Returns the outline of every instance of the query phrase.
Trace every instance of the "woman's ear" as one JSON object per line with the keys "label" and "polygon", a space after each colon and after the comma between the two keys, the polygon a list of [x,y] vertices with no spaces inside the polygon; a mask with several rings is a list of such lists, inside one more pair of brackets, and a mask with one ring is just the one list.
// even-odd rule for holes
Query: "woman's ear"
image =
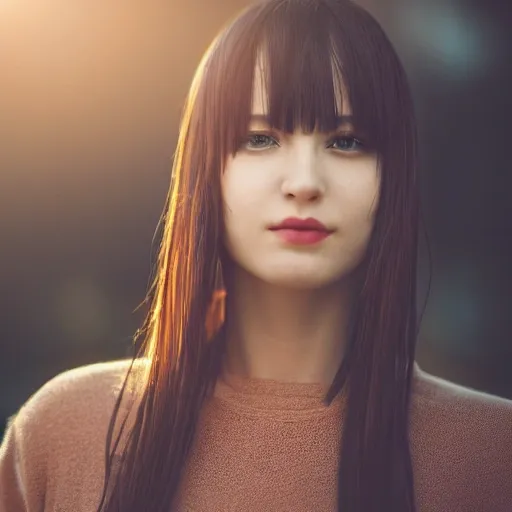
{"label": "woman's ear", "polygon": [[227,293],[225,289],[221,289],[214,291],[206,316],[206,324],[205,324],[207,335],[207,339],[210,341],[220,329],[224,323],[225,319],[225,302]]}

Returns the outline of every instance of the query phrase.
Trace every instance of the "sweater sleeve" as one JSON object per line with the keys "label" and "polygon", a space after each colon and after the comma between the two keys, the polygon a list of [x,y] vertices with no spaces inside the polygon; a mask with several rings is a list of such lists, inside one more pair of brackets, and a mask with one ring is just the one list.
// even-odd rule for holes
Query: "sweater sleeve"
{"label": "sweater sleeve", "polygon": [[130,362],[101,363],[71,370],[56,376],[39,388],[25,403],[14,418],[10,421],[0,448],[0,512],[12,512],[75,511],[79,499],[86,503],[85,510],[94,510],[94,505],[103,484],[105,438],[118,391]]}
{"label": "sweater sleeve", "polygon": [[45,433],[45,418],[40,415],[38,398],[31,397],[21,408],[15,417],[10,419],[4,438],[0,447],[0,512],[42,512],[45,507],[45,501],[49,445],[51,441]]}
{"label": "sweater sleeve", "polygon": [[30,454],[27,448],[21,440],[22,436],[17,435],[17,423],[15,419],[9,423],[2,443],[0,447],[0,512],[28,512],[33,509],[27,495],[27,482],[30,478],[27,471],[35,461],[30,461]]}

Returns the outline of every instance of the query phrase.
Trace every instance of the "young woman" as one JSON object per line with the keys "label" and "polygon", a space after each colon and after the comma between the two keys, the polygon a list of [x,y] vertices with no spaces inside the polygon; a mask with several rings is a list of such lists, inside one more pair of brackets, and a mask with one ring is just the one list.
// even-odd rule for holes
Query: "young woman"
{"label": "young woman", "polygon": [[80,368],[56,377],[27,402],[9,427],[0,452],[0,512],[42,511],[91,512],[237,511],[308,512],[504,512],[512,510],[512,403],[439,380],[422,372],[414,362],[417,332],[416,281],[418,206],[415,127],[410,93],[402,67],[385,34],[368,13],[348,0],[270,0],[252,6],[223,31],[208,50],[196,74],[184,112],[166,209],[158,264],[141,349],[131,364],[121,361]]}

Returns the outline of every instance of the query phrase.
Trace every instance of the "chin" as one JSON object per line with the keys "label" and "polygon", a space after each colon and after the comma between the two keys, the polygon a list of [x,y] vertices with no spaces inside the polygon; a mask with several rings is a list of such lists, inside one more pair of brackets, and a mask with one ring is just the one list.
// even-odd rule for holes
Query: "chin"
{"label": "chin", "polygon": [[326,287],[334,283],[339,281],[342,276],[336,273],[331,274],[317,270],[299,271],[296,270],[292,271],[288,270],[288,271],[269,273],[261,278],[271,285],[298,290],[312,290]]}
{"label": "chin", "polygon": [[240,278],[252,280],[254,286],[258,282],[281,288],[300,290],[316,290],[329,287],[343,280],[351,275],[356,265],[351,261],[334,261],[330,258],[311,258],[307,261],[288,258],[277,260],[273,258],[263,258],[256,260],[244,261],[245,265],[233,261],[234,267]]}

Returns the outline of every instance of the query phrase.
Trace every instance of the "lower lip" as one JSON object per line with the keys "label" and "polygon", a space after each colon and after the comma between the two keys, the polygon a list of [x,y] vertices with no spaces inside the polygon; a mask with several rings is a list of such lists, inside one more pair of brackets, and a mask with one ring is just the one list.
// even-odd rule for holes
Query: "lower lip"
{"label": "lower lip", "polygon": [[330,233],[326,231],[309,230],[283,229],[273,230],[282,240],[288,243],[298,245],[310,245],[318,243],[328,237]]}

